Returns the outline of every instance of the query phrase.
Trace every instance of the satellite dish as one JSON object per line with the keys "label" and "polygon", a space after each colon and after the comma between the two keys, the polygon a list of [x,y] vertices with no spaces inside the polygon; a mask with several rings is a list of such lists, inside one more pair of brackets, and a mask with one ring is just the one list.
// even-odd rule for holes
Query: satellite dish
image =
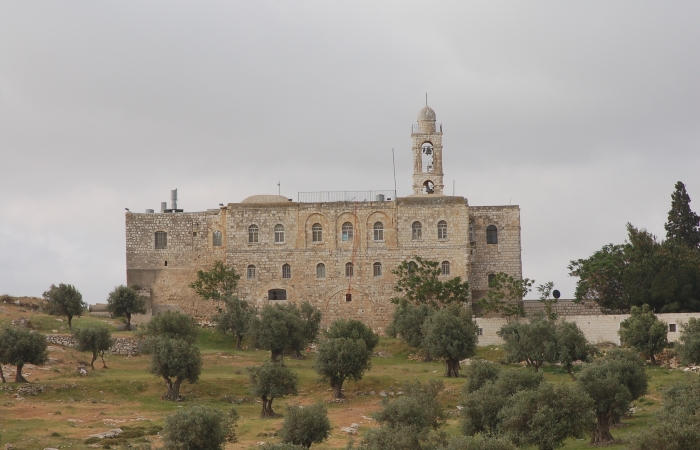
{"label": "satellite dish", "polygon": [[561,295],[560,292],[561,291],[555,290],[552,292],[552,296],[556,299],[559,299]]}

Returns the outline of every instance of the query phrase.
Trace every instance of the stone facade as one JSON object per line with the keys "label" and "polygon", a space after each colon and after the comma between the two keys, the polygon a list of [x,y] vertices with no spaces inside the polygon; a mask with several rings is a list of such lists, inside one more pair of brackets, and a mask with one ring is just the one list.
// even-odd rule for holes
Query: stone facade
{"label": "stone facade", "polygon": [[[421,112],[412,134],[414,159],[414,195],[399,198],[356,192],[352,201],[330,193],[313,197],[319,201],[294,201],[275,195],[256,196],[212,210],[190,213],[178,212],[155,214],[126,212],[126,245],[127,283],[149,289],[151,306],[173,305],[194,316],[204,316],[214,314],[214,305],[198,298],[187,285],[195,279],[197,270],[209,268],[217,260],[225,261],[241,275],[238,296],[258,306],[277,301],[310,302],[322,310],[325,325],[339,318],[357,318],[381,333],[392,317],[395,276],[390,272],[403,261],[416,255],[446,264],[445,280],[457,276],[470,281],[475,298],[486,289],[489,274],[503,271],[515,277],[522,277],[519,206],[472,207],[464,197],[442,195],[442,127],[436,127],[434,112],[426,107]],[[497,243],[487,243],[486,229],[489,225],[497,227]],[[165,233],[166,242],[157,245],[156,233]],[[430,165],[422,160],[422,156],[431,156]],[[352,264],[352,277],[346,268]]]}

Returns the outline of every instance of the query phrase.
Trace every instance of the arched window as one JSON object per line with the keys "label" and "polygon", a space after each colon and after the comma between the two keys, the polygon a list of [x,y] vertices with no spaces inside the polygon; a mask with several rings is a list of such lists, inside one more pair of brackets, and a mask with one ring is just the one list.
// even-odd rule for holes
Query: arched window
{"label": "arched window", "polygon": [[441,264],[441,274],[444,275],[449,275],[450,273],[450,262],[448,261],[443,261]]}
{"label": "arched window", "polygon": [[259,242],[259,229],[257,225],[250,225],[248,228],[248,242],[251,243],[255,243]]}
{"label": "arched window", "polygon": [[274,230],[275,243],[284,243],[285,239],[284,226],[280,224],[276,224],[278,225],[275,225]]}
{"label": "arched window", "polygon": [[256,276],[256,266],[254,265],[248,265],[247,270],[247,278],[250,279],[254,279]]}
{"label": "arched window", "polygon": [[374,241],[383,241],[384,239],[384,230],[382,222],[375,222],[374,227],[373,225],[374,237]]}
{"label": "arched window", "polygon": [[315,223],[312,227],[312,241],[315,242],[321,242],[322,240],[322,227],[319,223]]}
{"label": "arched window", "polygon": [[422,144],[421,153],[422,151],[422,173],[432,173],[434,168],[433,164],[434,162],[434,150],[432,145],[429,141]]}
{"label": "arched window", "polygon": [[447,222],[443,220],[440,220],[437,225],[438,235],[438,239],[447,239]]}
{"label": "arched window", "polygon": [[496,226],[494,225],[489,225],[486,230],[487,245],[488,244],[498,244],[498,231]]}
{"label": "arched window", "polygon": [[473,225],[470,224],[468,230],[469,241],[471,242],[475,242],[474,234],[474,230]]}
{"label": "arched window", "polygon": [[373,275],[374,277],[378,277],[382,276],[382,264],[379,262],[375,262],[373,265]]}
{"label": "arched window", "polygon": [[341,236],[342,241],[353,241],[353,237],[354,233],[353,224],[349,222],[345,222],[344,224],[343,222]]}
{"label": "arched window", "polygon": [[316,278],[318,279],[322,279],[326,277],[326,269],[324,264],[323,263],[319,263],[316,267]]}
{"label": "arched window", "polygon": [[354,270],[353,263],[349,262],[345,265],[345,276],[348,277],[353,277],[354,275]]}
{"label": "arched window", "polygon": [[418,266],[416,262],[414,261],[409,261],[408,264],[408,270],[411,272],[415,272],[418,268]]}
{"label": "arched window", "polygon": [[489,273],[487,278],[488,286],[491,287],[495,278],[496,275],[492,273],[490,275]]}
{"label": "arched window", "polygon": [[282,267],[282,278],[288,279],[291,278],[291,266],[288,264],[284,264]]}
{"label": "arched window", "polygon": [[219,231],[214,231],[212,235],[212,245],[216,247],[221,246],[222,246],[222,233]]}
{"label": "arched window", "polygon": [[412,225],[412,240],[421,240],[422,238],[422,227],[421,222],[417,221],[414,221]]}
{"label": "arched window", "polygon": [[156,232],[155,233],[155,249],[166,249],[167,247],[167,233],[163,231],[158,231]]}
{"label": "arched window", "polygon": [[434,183],[430,180],[428,180],[423,183],[423,193],[426,194],[433,194],[434,192]]}

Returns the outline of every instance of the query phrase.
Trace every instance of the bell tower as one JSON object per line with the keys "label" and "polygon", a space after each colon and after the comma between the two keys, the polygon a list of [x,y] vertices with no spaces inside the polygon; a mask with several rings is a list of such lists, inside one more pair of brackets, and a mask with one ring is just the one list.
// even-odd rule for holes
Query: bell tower
{"label": "bell tower", "polygon": [[412,130],[414,171],[413,176],[413,187],[414,195],[443,195],[442,140],[442,124],[437,124],[435,111],[426,105],[418,114],[418,123],[413,125]]}

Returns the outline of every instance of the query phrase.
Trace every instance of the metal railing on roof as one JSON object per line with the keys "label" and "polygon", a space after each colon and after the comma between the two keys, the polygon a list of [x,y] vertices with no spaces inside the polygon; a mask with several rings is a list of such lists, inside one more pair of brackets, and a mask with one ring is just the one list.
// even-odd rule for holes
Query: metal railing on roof
{"label": "metal railing on roof", "polygon": [[369,191],[330,191],[308,192],[298,192],[298,203],[319,203],[342,202],[364,202],[387,201],[396,199],[396,191],[392,190],[373,190]]}

